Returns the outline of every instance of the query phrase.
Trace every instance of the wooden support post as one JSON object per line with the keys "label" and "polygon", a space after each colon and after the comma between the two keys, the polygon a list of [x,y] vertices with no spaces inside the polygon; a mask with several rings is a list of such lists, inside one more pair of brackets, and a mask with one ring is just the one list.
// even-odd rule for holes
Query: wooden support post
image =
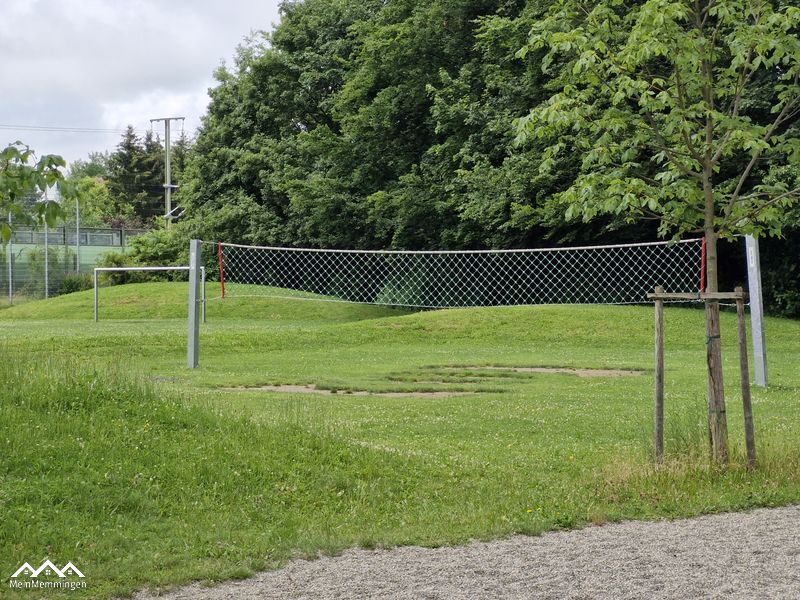
{"label": "wooden support post", "polygon": [[[748,357],[747,350],[747,336],[745,323],[744,298],[736,298],[738,322],[738,328],[740,363],[743,410],[748,467],[749,470],[753,470],[756,462],[756,454],[750,386]],[[742,292],[742,287],[737,287],[735,292]]]}
{"label": "wooden support post", "polygon": [[[655,420],[654,431],[656,461],[660,463],[663,459],[664,441],[663,423],[664,415],[663,405],[664,399],[664,303],[662,299],[655,299],[655,391],[654,402],[655,406],[654,413]],[[655,294],[664,294],[664,288],[660,286],[655,288]]]}
{"label": "wooden support post", "polygon": [[708,386],[708,396],[709,426],[713,458],[720,464],[726,464],[728,457],[727,424],[724,395],[723,368],[720,360],[721,352],[719,302],[714,299],[710,300],[706,299],[706,353],[709,377]]}

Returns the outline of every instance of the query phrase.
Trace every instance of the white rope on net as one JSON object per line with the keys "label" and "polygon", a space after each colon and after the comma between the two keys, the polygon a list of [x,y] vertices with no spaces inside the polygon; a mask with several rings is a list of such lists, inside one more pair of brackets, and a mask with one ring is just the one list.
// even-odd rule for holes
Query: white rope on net
{"label": "white rope on net", "polygon": [[648,302],[646,295],[659,285],[669,292],[699,291],[703,265],[702,238],[670,242],[523,250],[453,251],[381,251],[298,249],[211,242],[219,264],[222,297],[263,296],[282,298],[298,298],[424,308],[557,304],[635,304]]}

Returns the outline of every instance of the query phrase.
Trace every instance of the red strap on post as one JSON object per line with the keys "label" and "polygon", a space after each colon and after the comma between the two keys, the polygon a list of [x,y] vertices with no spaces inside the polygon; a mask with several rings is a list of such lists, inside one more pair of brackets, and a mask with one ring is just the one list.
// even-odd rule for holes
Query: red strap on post
{"label": "red strap on post", "polygon": [[224,272],[224,260],[223,247],[221,242],[218,242],[218,256],[220,276],[221,291],[221,295],[224,300],[225,295]]}
{"label": "red strap on post", "polygon": [[701,255],[700,278],[700,291],[701,293],[705,292],[706,286],[706,239],[707,238],[703,237],[701,247]]}

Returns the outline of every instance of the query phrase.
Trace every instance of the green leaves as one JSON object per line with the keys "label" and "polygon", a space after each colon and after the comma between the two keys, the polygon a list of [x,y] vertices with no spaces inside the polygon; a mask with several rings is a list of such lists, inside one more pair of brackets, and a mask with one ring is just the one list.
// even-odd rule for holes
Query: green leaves
{"label": "green leaves", "polygon": [[[577,0],[554,1],[548,15],[531,29],[529,41],[519,55],[544,48],[543,71],[560,66],[553,94],[516,123],[518,144],[533,139],[548,142],[542,169],[549,169],[562,148],[561,138],[568,130],[583,153],[581,174],[560,198],[570,217],[580,214],[587,220],[603,213],[659,217],[663,229],[679,233],[697,230],[726,234],[741,231],[744,224],[764,220],[779,232],[780,226],[774,207],[794,203],[800,191],[763,183],[770,165],[798,161],[797,130],[792,127],[800,113],[800,41],[796,34],[800,11],[757,0],[672,1],[650,0],[624,10],[616,0],[594,3],[591,9]],[[714,219],[700,219],[710,209]]]}
{"label": "green leaves", "polygon": [[[51,226],[55,225],[57,218],[63,213],[58,203],[46,200],[45,194],[48,189],[56,188],[62,197],[71,197],[75,190],[66,182],[60,169],[65,167],[65,161],[59,156],[47,154],[34,163],[35,156],[32,150],[19,141],[0,151],[0,215],[11,214],[16,222],[39,224],[46,222]],[[9,241],[12,231],[6,221],[0,227],[0,243]]]}

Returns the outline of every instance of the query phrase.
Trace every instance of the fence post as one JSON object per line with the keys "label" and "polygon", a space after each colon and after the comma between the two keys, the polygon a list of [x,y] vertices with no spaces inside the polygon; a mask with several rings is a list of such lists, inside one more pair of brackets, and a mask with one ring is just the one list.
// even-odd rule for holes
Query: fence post
{"label": "fence post", "polygon": [[49,298],[49,242],[49,228],[46,220],[45,219],[44,242],[44,293],[45,299]]}
{"label": "fence post", "polygon": [[747,352],[747,340],[745,323],[743,289],[736,286],[735,291],[742,294],[742,297],[737,297],[736,301],[738,322],[738,329],[741,379],[744,424],[745,428],[745,437],[748,462],[748,470],[754,469],[756,461],[756,454],[749,374],[749,368]]}
{"label": "fence post", "polygon": [[80,251],[80,202],[79,198],[76,198],[76,273],[80,274],[81,265],[80,264],[81,260]]}
{"label": "fence post", "polygon": [[[9,305],[13,304],[13,235],[13,231],[9,240],[7,248],[8,248],[8,287]],[[8,220],[9,229],[12,225],[12,216],[9,211]]]}
{"label": "fence post", "polygon": [[[664,329],[664,301],[656,297],[655,302],[655,389],[654,410],[655,424],[654,429],[656,461],[660,463],[663,459],[664,441]],[[663,294],[665,289],[661,286],[656,286],[655,294]]]}
{"label": "fence post", "polygon": [[202,292],[201,285],[201,240],[192,239],[190,243],[189,278],[188,321],[187,359],[189,369],[198,367],[199,339],[199,330],[201,306],[201,296]]}

